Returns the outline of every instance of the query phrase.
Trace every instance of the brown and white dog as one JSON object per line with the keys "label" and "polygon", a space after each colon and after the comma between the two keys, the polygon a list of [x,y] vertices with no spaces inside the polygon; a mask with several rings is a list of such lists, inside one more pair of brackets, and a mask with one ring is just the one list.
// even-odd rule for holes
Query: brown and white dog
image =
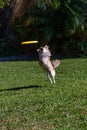
{"label": "brown and white dog", "polygon": [[41,47],[38,49],[37,50],[39,57],[39,64],[46,72],[51,83],[51,84],[54,83],[55,83],[55,76],[56,72],[55,74],[55,68],[59,66],[60,62],[59,60],[55,60],[54,62],[51,62],[50,57],[51,59],[51,53],[49,49],[49,46],[47,45],[43,46],[45,47]]}

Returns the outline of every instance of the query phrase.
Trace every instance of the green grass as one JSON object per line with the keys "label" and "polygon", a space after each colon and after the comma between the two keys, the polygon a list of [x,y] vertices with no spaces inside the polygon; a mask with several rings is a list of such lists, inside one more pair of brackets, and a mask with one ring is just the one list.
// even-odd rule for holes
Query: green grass
{"label": "green grass", "polygon": [[85,58],[83,59],[66,59],[61,61],[61,63],[60,67],[56,69],[56,83],[55,85],[51,85],[45,74],[41,68],[39,66],[37,61],[31,61],[33,62],[26,61],[4,62],[0,62],[0,130],[87,130],[87,59]]}

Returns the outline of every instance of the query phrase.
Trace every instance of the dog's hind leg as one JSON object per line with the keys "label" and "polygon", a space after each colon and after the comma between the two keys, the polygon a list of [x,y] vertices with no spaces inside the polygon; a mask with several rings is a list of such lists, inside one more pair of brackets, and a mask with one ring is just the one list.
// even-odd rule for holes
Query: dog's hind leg
{"label": "dog's hind leg", "polygon": [[53,83],[55,84],[56,83],[55,78],[54,76],[53,78]]}
{"label": "dog's hind leg", "polygon": [[48,72],[47,74],[49,79],[52,85],[52,83],[53,83],[50,73]]}
{"label": "dog's hind leg", "polygon": [[51,78],[54,84],[55,82],[55,70],[52,70],[51,73]]}
{"label": "dog's hind leg", "polygon": [[54,84],[56,83],[55,78],[55,76],[52,76],[52,80]]}
{"label": "dog's hind leg", "polygon": [[52,72],[48,72],[48,77],[52,85],[53,82],[54,84],[55,82],[55,70],[50,71]]}

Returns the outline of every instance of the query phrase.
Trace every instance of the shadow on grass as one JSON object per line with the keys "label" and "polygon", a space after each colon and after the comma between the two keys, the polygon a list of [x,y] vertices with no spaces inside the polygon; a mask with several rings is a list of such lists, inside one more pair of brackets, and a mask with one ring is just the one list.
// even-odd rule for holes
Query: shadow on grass
{"label": "shadow on grass", "polygon": [[30,86],[18,87],[13,88],[5,89],[0,90],[0,92],[7,91],[15,91],[25,89],[38,88],[42,87],[41,86],[35,85],[30,85]]}

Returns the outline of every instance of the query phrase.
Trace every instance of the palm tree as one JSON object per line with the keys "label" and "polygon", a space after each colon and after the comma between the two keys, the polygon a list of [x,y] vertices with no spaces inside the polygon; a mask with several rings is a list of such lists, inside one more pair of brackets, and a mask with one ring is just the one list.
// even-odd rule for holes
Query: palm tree
{"label": "palm tree", "polygon": [[0,9],[2,9],[11,2],[9,1],[11,0],[5,0],[7,1],[1,0],[0,1]]}
{"label": "palm tree", "polygon": [[[69,37],[76,33],[78,31],[80,31],[84,29],[84,18],[82,14],[83,9],[86,7],[87,7],[87,2],[82,0],[77,1],[69,0],[36,0],[36,2],[31,0],[30,0],[28,4],[30,4],[29,5],[25,13],[25,17],[23,18],[22,19],[23,25],[25,30],[29,31],[29,32],[31,35],[33,31],[34,32],[32,36],[32,38],[36,37],[42,39],[42,41],[51,41],[55,36],[58,37]],[[40,37],[39,35],[40,33]]]}
{"label": "palm tree", "polygon": [[[20,14],[22,6],[22,4],[20,7],[16,6],[15,7],[13,12],[17,9],[15,8],[18,7],[19,8],[17,13],[13,14],[13,16],[12,18],[15,25],[14,28],[15,26],[16,33],[18,32],[21,36],[22,40],[34,40],[32,39],[39,40],[41,44],[42,43],[46,41],[47,42],[54,42],[54,44],[56,40],[56,43],[60,41],[62,41],[62,45],[67,39],[70,39],[70,43],[73,36],[79,32],[84,30],[84,21],[83,10],[87,8],[87,0],[80,0],[76,1],[72,0],[25,0],[27,1],[26,8],[23,8],[23,12],[22,15]],[[14,17],[16,19],[16,23],[14,19]],[[21,2],[21,0],[20,0],[20,4]],[[24,16],[23,14],[24,12]],[[18,17],[15,17],[16,16]]]}

